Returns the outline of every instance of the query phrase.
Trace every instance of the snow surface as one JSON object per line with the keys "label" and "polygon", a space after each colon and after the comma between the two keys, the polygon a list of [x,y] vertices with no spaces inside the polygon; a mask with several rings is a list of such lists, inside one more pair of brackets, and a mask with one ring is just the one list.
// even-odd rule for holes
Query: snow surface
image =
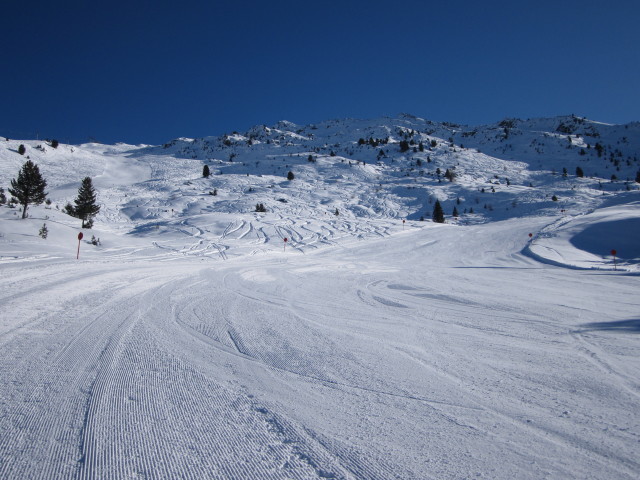
{"label": "snow surface", "polygon": [[[50,206],[30,206],[28,219],[19,219],[19,208],[0,207],[0,478],[259,478],[270,479],[637,478],[640,474],[640,417],[639,200],[637,190],[604,177],[561,177],[563,164],[572,172],[582,156],[561,146],[549,156],[498,140],[490,155],[449,145],[447,137],[471,130],[405,116],[371,121],[341,120],[304,128],[287,122],[217,139],[178,139],[162,147],[93,144],[53,148],[36,141],[0,141],[0,178],[6,189],[25,159],[15,152],[22,142],[49,182]],[[85,230],[77,261],[79,221],[61,212],[85,175],[93,178],[102,208],[93,230]],[[409,157],[392,143],[379,147],[357,146],[358,137],[379,138],[419,124],[423,139],[437,139],[438,147]],[[612,143],[626,131],[628,143],[615,144],[631,165],[619,164],[618,177],[635,175],[638,125],[611,126],[590,122],[587,126]],[[529,144],[573,128],[570,118],[509,122]],[[442,225],[425,221],[435,197],[451,208],[478,210]],[[457,167],[456,182],[438,181],[434,167]],[[464,138],[487,139],[505,127],[495,125]],[[497,151],[504,148],[521,156],[500,159]],[[369,160],[381,147],[388,156],[379,162]],[[203,164],[212,166],[212,178],[201,178]],[[50,230],[46,240],[36,234],[44,222]],[[268,213],[252,212],[258,201],[267,205]],[[429,171],[419,176],[416,159]],[[94,234],[100,245],[86,242]]]}

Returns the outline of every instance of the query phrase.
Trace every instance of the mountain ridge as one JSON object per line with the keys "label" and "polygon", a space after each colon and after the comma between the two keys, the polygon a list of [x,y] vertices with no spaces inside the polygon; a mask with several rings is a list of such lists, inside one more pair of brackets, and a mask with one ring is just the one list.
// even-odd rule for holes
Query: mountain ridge
{"label": "mountain ridge", "polygon": [[[370,119],[337,119],[303,126],[284,120],[272,126],[256,125],[247,131],[193,139],[182,137],[161,145],[91,144],[51,146],[51,142],[0,139],[0,187],[6,187],[28,157],[38,164],[49,185],[50,211],[54,211],[70,226],[75,220],[62,214],[63,207],[74,199],[82,177],[92,176],[102,208],[96,219],[95,229],[143,236],[157,246],[164,241],[163,232],[189,236],[185,223],[213,238],[228,241],[227,226],[234,222],[254,229],[238,239],[288,236],[307,246],[353,236],[384,235],[403,220],[422,225],[429,223],[436,200],[442,204],[447,223],[464,225],[523,217],[586,214],[616,199],[630,201],[637,197],[640,149],[640,122],[612,126],[572,115],[524,120],[508,118],[487,126],[471,127],[403,115]],[[25,155],[17,153],[20,144],[26,145]],[[226,251],[230,245],[211,241]],[[208,166],[211,176],[203,177],[204,166]],[[289,225],[286,235],[279,230],[282,225]],[[181,251],[184,246],[176,246],[174,239],[171,248]],[[267,213],[255,211],[262,204]]]}

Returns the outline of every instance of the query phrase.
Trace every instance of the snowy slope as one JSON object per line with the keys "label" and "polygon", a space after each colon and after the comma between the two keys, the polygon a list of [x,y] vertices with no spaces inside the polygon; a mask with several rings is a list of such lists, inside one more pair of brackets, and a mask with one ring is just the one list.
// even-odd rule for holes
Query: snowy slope
{"label": "snowy slope", "polygon": [[[395,233],[389,237],[324,248],[304,255],[291,251],[214,263],[199,262],[196,257],[170,262],[94,258],[77,261],[56,259],[4,261],[2,280],[0,419],[3,478],[128,478],[467,478],[635,478],[638,472],[639,396],[638,278],[546,266],[519,253],[527,242],[531,220],[514,220],[467,227],[443,226]],[[532,226],[541,228],[547,220],[540,218]]]}
{"label": "snowy slope", "polygon": [[[640,209],[635,178],[640,141],[637,124],[611,126],[569,117],[516,121],[476,128],[432,122],[404,115],[372,120],[336,120],[306,127],[283,122],[217,137],[175,140],[163,146],[90,144],[53,148],[44,142],[0,139],[0,186],[7,187],[25,159],[16,152],[21,143],[48,180],[51,205],[31,206],[28,219],[20,220],[18,208],[0,207],[0,478],[252,478],[269,479],[638,478],[640,391],[639,249]],[[85,176],[92,176],[102,209],[80,246],[80,260],[76,259],[80,221],[61,212]],[[435,198],[444,203],[447,225],[429,221]],[[446,169],[455,169],[455,182],[441,178]],[[50,231],[45,240],[37,235],[44,222]],[[585,178],[575,178],[575,166],[584,166]],[[203,165],[210,165],[212,176],[202,178]],[[412,142],[408,151],[400,152],[400,141]],[[264,203],[267,213],[254,212],[256,203]],[[449,216],[455,205],[461,217]]]}
{"label": "snowy slope", "polygon": [[[440,200],[450,223],[470,224],[516,217],[584,214],[619,197],[621,193],[638,191],[640,124],[604,125],[574,116],[529,120],[506,119],[495,125],[474,128],[423,120],[409,115],[369,120],[333,120],[316,125],[300,126],[283,121],[272,127],[256,126],[247,132],[197,139],[177,139],[162,146],[85,144],[78,146],[60,145],[56,150],[46,142],[11,140],[0,142],[0,185],[6,189],[25,159],[17,153],[18,145],[25,144],[26,154],[39,165],[49,185],[50,208],[59,210],[74,198],[82,177],[92,176],[103,209],[96,219],[96,232],[127,233],[165,252],[223,258],[229,255],[255,254],[276,248],[285,235],[304,251],[332,243],[336,238],[377,236],[399,227],[402,220],[430,219],[435,200]],[[456,174],[453,183],[443,177],[447,169]],[[254,213],[257,204],[264,204],[267,214]],[[203,166],[208,165],[213,175],[202,178]],[[575,175],[578,165],[585,171],[582,179]],[[295,174],[293,182],[286,179],[289,170]],[[403,140],[409,149],[400,151]],[[460,217],[450,216],[455,208]]]}

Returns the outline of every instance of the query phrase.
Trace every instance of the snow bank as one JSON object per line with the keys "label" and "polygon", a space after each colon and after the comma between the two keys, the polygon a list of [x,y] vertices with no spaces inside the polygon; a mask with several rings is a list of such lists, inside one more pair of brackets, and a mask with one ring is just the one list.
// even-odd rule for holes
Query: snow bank
{"label": "snow bank", "polygon": [[[619,270],[630,272],[640,272],[640,245],[637,240],[640,233],[640,202],[627,204],[600,209],[592,213],[575,217],[562,217],[540,231],[522,252],[546,263],[582,269]],[[615,263],[611,250],[616,250]]]}

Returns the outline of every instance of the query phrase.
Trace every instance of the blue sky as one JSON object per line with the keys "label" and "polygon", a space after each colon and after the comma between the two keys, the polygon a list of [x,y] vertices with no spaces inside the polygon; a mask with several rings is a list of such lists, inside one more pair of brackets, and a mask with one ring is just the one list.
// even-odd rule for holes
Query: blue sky
{"label": "blue sky", "polygon": [[216,135],[285,119],[302,124],[343,117],[367,118],[407,112],[427,119],[472,124],[492,123],[506,117],[529,118],[573,113],[604,122],[619,123],[640,120],[640,1],[461,1],[455,2],[354,0],[311,2],[282,0],[262,1],[40,1],[4,2],[0,18],[2,106],[0,110],[0,134],[14,138],[53,138],[78,144],[92,138],[102,142],[162,143],[176,137]]}

